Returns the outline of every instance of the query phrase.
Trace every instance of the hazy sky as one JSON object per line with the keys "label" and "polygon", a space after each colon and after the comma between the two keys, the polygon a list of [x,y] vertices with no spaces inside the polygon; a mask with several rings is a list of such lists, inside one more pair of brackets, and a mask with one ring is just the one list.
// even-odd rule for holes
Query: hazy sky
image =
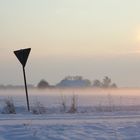
{"label": "hazy sky", "polygon": [[54,84],[58,83],[61,79],[68,75],[81,75],[85,78],[89,78],[90,80],[99,79],[101,80],[104,76],[108,76],[120,86],[140,87],[140,0],[0,0],[0,75],[0,84],[23,84],[22,71],[20,64],[13,53],[14,50],[24,48],[31,47],[32,49],[26,68],[28,83],[37,84],[42,78],[47,80],[49,83]]}

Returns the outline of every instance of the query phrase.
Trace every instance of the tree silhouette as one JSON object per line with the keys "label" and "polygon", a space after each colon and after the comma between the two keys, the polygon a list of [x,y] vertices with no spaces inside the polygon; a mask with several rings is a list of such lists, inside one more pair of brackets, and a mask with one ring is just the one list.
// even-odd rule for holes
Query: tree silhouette
{"label": "tree silhouette", "polygon": [[50,87],[49,83],[47,81],[43,80],[42,80],[38,83],[37,87],[39,88],[43,88],[41,89],[45,88]]}
{"label": "tree silhouette", "polygon": [[97,79],[93,81],[93,87],[100,88],[102,85],[102,83]]}
{"label": "tree silhouette", "polygon": [[111,81],[111,79],[107,76],[105,76],[105,79],[104,77],[102,85],[105,89],[106,88],[110,87]]}

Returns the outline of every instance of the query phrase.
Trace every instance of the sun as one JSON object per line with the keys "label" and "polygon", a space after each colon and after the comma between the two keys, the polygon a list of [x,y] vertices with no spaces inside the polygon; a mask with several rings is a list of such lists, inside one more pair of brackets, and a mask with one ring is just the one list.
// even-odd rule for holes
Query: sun
{"label": "sun", "polygon": [[136,42],[140,42],[140,27],[136,29],[134,33],[134,38]]}

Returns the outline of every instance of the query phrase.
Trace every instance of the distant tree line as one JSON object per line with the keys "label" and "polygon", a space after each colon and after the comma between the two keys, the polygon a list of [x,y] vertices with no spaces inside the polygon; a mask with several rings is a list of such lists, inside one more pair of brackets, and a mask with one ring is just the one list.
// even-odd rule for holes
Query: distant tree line
{"label": "distant tree line", "polygon": [[[98,79],[93,80],[95,81],[90,81],[89,79],[85,79],[81,76],[67,76],[58,83],[55,85],[50,85],[49,82],[43,79],[39,81],[40,82],[36,85],[38,86],[30,85],[28,83],[28,88],[36,88],[36,87],[40,89],[51,88],[82,88],[86,87],[101,88],[117,88],[117,87],[116,83],[112,82],[111,78],[110,78],[107,76],[105,76],[101,81]],[[25,87],[22,85],[0,85],[0,89],[21,89]]]}
{"label": "distant tree line", "polygon": [[91,86],[98,88],[117,88],[117,87],[116,83],[112,83],[111,78],[110,78],[107,76],[105,76],[102,81],[101,83],[101,81],[97,79],[93,81],[93,85]]}
{"label": "distant tree line", "polygon": [[65,88],[69,87],[67,88],[75,87],[73,88],[78,87],[87,87],[102,88],[117,88],[117,87],[116,83],[112,83],[111,77],[110,79],[108,76],[106,76],[101,80],[103,81],[101,81],[97,79],[92,82],[88,79],[85,79],[81,76],[68,76],[66,77],[59,82],[58,84],[54,85],[53,86],[49,84],[46,80],[42,80],[38,83],[37,87],[41,89],[46,88],[51,88],[56,87],[60,88],[59,87]]}

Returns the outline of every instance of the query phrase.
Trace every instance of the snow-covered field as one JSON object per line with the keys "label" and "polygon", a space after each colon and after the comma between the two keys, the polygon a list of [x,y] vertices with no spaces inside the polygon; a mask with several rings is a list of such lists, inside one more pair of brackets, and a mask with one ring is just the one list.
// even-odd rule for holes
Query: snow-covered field
{"label": "snow-covered field", "polygon": [[[33,99],[37,99],[36,98],[42,102],[47,106],[49,111],[44,114],[36,115],[23,109],[22,106],[26,107],[25,100],[24,96],[19,98],[16,93],[9,93],[12,97],[17,108],[17,114],[4,114],[0,113],[0,140],[86,140],[140,140],[140,110],[135,108],[135,106],[139,106],[139,98],[135,97],[134,96],[130,98],[130,92],[129,95],[129,99],[126,95],[122,98],[116,97],[116,100],[112,95],[111,97],[107,95],[106,99],[106,95],[99,98],[99,96],[90,96],[89,100],[85,95],[83,98],[79,96],[80,94],[78,93],[78,112],[73,114],[59,111],[51,111],[59,109],[61,101],[59,97],[54,95],[46,96],[46,104],[45,104],[44,93],[39,95],[35,94],[35,98],[29,98],[33,100]],[[122,104],[118,107],[125,108],[118,110],[107,110],[103,109],[98,111],[94,109],[95,105],[103,108],[105,106],[113,107]],[[2,93],[6,93],[7,97],[9,91],[0,91],[2,92],[0,97],[1,101],[1,109],[4,103],[3,100],[5,95]],[[126,105],[131,106],[131,108],[133,104],[134,108],[126,110],[125,111]],[[66,100],[69,105],[70,105],[70,101]],[[35,93],[31,93],[32,96]],[[71,96],[69,94],[68,98]]]}
{"label": "snow-covered field", "polygon": [[24,115],[1,115],[0,118],[0,140],[86,140],[139,140],[140,138],[140,115],[116,115],[118,116],[110,115],[102,115],[104,114],[94,116],[94,114],[68,114],[70,115],[65,114],[57,115],[58,114],[52,115],[35,115],[28,114]]}

